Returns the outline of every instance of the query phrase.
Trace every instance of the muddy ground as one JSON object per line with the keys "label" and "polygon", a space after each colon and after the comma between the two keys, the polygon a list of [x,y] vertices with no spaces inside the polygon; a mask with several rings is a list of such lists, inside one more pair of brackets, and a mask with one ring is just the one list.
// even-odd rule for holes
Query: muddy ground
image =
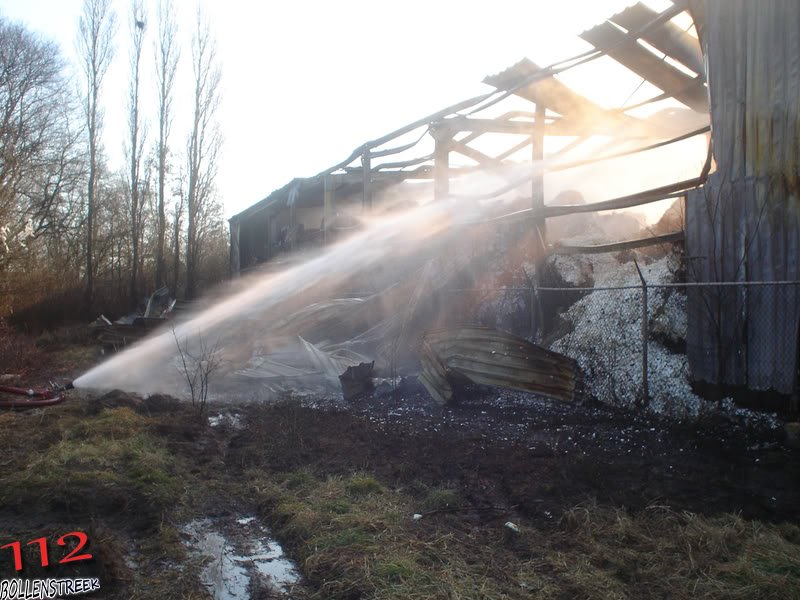
{"label": "muddy ground", "polygon": [[[800,454],[785,446],[783,430],[751,427],[730,420],[678,425],[590,403],[575,405],[563,404],[520,392],[476,387],[462,390],[460,400],[452,407],[439,407],[413,380],[396,392],[387,391],[352,403],[316,401],[305,402],[313,409],[302,411],[302,445],[273,455],[273,461],[285,468],[297,468],[307,461],[331,473],[343,473],[353,469],[367,468],[385,480],[401,484],[415,479],[434,485],[452,485],[460,488],[474,506],[502,505],[536,521],[589,498],[636,510],[658,503],[702,514],[739,511],[743,516],[773,521],[793,521],[800,516]],[[251,418],[249,428],[231,440],[230,452],[235,456],[237,445],[249,436],[275,437],[274,421]]]}
{"label": "muddy ground", "polygon": [[[287,398],[273,405],[230,401],[209,406],[205,415],[188,403],[161,396],[141,399],[122,392],[91,394],[75,392],[64,405],[32,411],[0,413],[0,441],[3,445],[0,528],[5,543],[84,530],[89,536],[95,558],[79,565],[29,569],[25,577],[91,575],[102,580],[101,598],[209,598],[201,577],[204,560],[193,553],[184,526],[199,518],[235,524],[241,515],[254,515],[278,538],[297,565],[303,579],[281,592],[254,580],[247,594],[254,598],[499,598],[800,597],[800,451],[785,446],[781,430],[753,428],[731,421],[676,425],[591,404],[565,405],[519,393],[480,388],[463,389],[459,403],[445,409],[434,404],[417,384],[409,380],[397,390],[380,386],[374,396],[348,404],[327,398]],[[8,560],[3,559],[0,579],[15,576]]]}

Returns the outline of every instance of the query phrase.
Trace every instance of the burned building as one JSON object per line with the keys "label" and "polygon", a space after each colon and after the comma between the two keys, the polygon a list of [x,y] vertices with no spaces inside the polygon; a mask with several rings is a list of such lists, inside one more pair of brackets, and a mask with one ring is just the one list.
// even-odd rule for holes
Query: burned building
{"label": "burned building", "polygon": [[[231,219],[231,272],[235,276],[254,267],[266,268],[297,250],[328,244],[359,228],[362,219],[388,208],[390,191],[399,185],[429,192],[434,201],[479,201],[501,197],[510,198],[492,219],[528,232],[529,255],[535,264],[531,298],[535,298],[547,256],[625,252],[665,244],[686,245],[689,319],[688,359],[691,379],[717,384],[727,383],[790,394],[796,390],[798,333],[797,248],[800,226],[797,207],[798,99],[796,30],[800,9],[794,2],[772,0],[755,6],[747,1],[698,0],[677,2],[660,14],[638,2],[580,35],[593,49],[574,58],[544,67],[525,59],[484,80],[492,90],[436,112],[357,148],[349,157],[313,177],[294,180]],[[708,142],[708,157],[691,176],[584,202],[547,201],[565,190],[545,189],[545,180],[559,173],[572,173],[592,165],[611,165],[634,154],[658,166],[660,152],[697,139]],[[547,230],[569,216],[602,214],[674,198],[687,205],[670,230],[641,230],[641,235],[603,242],[548,239]],[[622,107],[608,108],[568,87],[558,76],[573,69],[589,69],[596,60],[610,61],[640,78],[652,94]],[[496,186],[477,191],[458,183],[476,173],[491,174]],[[481,145],[487,138],[506,140],[502,150]],[[679,19],[690,19],[690,28],[677,25]]]}

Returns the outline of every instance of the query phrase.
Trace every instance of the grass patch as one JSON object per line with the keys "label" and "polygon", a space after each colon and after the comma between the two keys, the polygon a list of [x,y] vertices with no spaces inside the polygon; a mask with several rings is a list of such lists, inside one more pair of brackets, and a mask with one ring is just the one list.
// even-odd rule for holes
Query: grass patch
{"label": "grass patch", "polygon": [[395,562],[379,562],[373,566],[376,576],[384,580],[389,583],[400,583],[407,582],[413,578],[415,574],[415,566],[405,561],[399,561]]}
{"label": "grass patch", "polygon": [[314,480],[313,475],[306,469],[300,469],[289,474],[286,480],[286,485],[288,489],[297,490],[310,486]]}
{"label": "grass patch", "polygon": [[653,507],[637,514],[590,504],[565,512],[561,524],[561,544],[557,538],[548,540],[550,546],[559,545],[561,549],[523,567],[520,577],[541,580],[542,571],[549,574],[548,584],[556,583],[559,589],[568,588],[578,597],[593,598],[663,597],[680,598],[800,598],[800,547],[781,536],[781,527],[745,520],[733,514],[709,518],[689,513],[677,513],[665,507]]}
{"label": "grass patch", "polygon": [[[97,569],[111,586],[104,589],[103,598],[207,598],[196,577],[199,567],[183,545],[180,523],[213,511],[252,510],[251,501],[307,577],[311,598],[331,600],[357,598],[377,600],[572,598],[770,598],[800,598],[800,527],[792,523],[772,525],[728,514],[706,517],[656,506],[634,512],[593,502],[558,511],[551,506],[552,521],[520,509],[507,513],[471,510],[471,503],[487,499],[447,477],[425,480],[380,469],[377,461],[336,464],[330,457],[362,438],[328,434],[329,420],[316,413],[292,409],[294,435],[283,438],[261,434],[257,424],[271,421],[250,419],[253,430],[222,434],[190,419],[191,407],[133,402],[120,406],[111,398],[103,404],[78,402],[31,413],[0,412],[0,443],[5,451],[3,484],[0,488],[0,527],[28,540],[45,534],[38,521],[24,529],[17,524],[32,514],[88,531],[100,558]],[[307,435],[308,419],[321,421],[319,436]],[[525,480],[513,478],[503,484],[516,490]],[[521,527],[515,534],[502,525],[509,519]],[[313,455],[310,444],[321,438],[324,443]],[[298,438],[308,445],[297,453]],[[63,533],[61,525],[46,535]]]}
{"label": "grass patch", "polygon": [[373,477],[361,474],[363,475],[356,475],[350,478],[346,485],[347,492],[353,496],[361,496],[380,493],[382,490],[382,485]]}
{"label": "grass patch", "polygon": [[[438,573],[446,566],[441,561],[431,560],[429,555],[443,556],[442,550],[418,534],[424,530],[411,520],[415,500],[380,483],[376,478],[364,473],[348,477],[315,477],[311,486],[291,487],[292,477],[286,477],[280,485],[265,479],[261,471],[252,471],[247,474],[250,479],[250,491],[261,495],[263,509],[278,534],[294,552],[299,563],[304,565],[304,574],[318,587],[317,598],[434,598],[439,596]],[[452,556],[460,565],[464,579],[475,583],[476,577],[458,557]]]}
{"label": "grass patch", "polygon": [[[189,564],[176,523],[185,505],[186,489],[197,489],[186,456],[175,453],[153,419],[128,407],[103,408],[94,400],[70,399],[66,404],[40,411],[0,413],[0,443],[6,452],[6,459],[0,459],[6,468],[0,488],[0,529],[10,532],[4,536],[25,541],[47,535],[54,541],[62,534],[75,530],[87,532],[94,561],[72,565],[62,573],[54,565],[41,576],[72,577],[82,575],[100,578],[104,598],[206,598],[207,594],[199,582],[196,568]],[[178,426],[185,420],[180,411],[166,417]],[[35,566],[39,558],[35,556],[27,562]]]}
{"label": "grass patch", "polygon": [[461,497],[457,491],[449,488],[433,488],[427,492],[422,502],[422,509],[426,512],[445,511],[459,508],[462,504]]}
{"label": "grass patch", "polygon": [[323,477],[304,470],[304,486],[292,486],[293,476],[266,478],[262,471],[247,472],[248,489],[261,499],[263,511],[317,590],[315,598],[339,599],[356,597],[380,600],[408,598],[549,598],[626,599],[656,597],[685,598],[797,598],[800,594],[800,549],[791,539],[795,533],[792,527],[753,523],[732,515],[708,518],[655,506],[635,514],[590,503],[567,510],[559,521],[545,531],[517,517],[523,532],[508,536],[500,520],[475,528],[454,515],[429,515],[413,522],[411,515],[419,510],[438,511],[465,505],[458,491],[447,488],[420,488],[413,495],[384,484],[365,472],[351,477]]}
{"label": "grass patch", "polygon": [[109,510],[118,510],[138,516],[148,512],[159,512],[179,501],[182,487],[175,477],[175,457],[169,454],[161,442],[147,433],[137,433],[128,437],[100,437],[64,439],[53,445],[6,478],[0,494],[0,503],[26,510],[36,507],[40,510],[68,510],[73,515],[95,516]]}

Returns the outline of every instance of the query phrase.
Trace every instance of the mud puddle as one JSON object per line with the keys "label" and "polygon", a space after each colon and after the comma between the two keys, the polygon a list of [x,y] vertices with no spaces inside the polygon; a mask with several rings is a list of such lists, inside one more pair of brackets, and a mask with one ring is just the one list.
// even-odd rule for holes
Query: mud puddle
{"label": "mud puddle", "polygon": [[237,600],[255,597],[287,598],[300,577],[296,565],[286,557],[280,544],[272,538],[270,532],[253,516],[213,519],[198,519],[187,524],[183,530],[185,542],[195,556],[205,558],[205,564],[201,574],[201,580],[215,600]]}

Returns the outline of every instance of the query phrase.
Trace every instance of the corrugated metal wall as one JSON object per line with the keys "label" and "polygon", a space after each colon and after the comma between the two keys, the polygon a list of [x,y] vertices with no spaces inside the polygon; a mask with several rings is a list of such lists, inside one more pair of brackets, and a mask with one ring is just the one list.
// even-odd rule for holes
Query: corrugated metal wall
{"label": "corrugated metal wall", "polygon": [[[800,3],[795,0],[706,0],[699,12],[704,13],[701,34],[708,70],[713,144],[717,168],[703,188],[690,194],[687,200],[687,246],[689,279],[702,282],[800,280],[800,196],[798,192],[798,167],[800,160]],[[689,296],[689,362],[693,379],[706,382],[745,385],[752,389],[772,389],[786,394],[794,391],[797,379],[798,324],[800,320],[800,297],[796,286],[693,289]]]}
{"label": "corrugated metal wall", "polygon": [[[693,379],[713,383],[744,385],[751,389],[775,390],[789,395],[795,386],[800,308],[800,286],[758,286],[690,288],[688,292],[688,327],[687,350]],[[794,203],[798,199],[778,180],[748,178],[738,183],[722,182],[714,176],[703,189],[690,193],[687,203],[686,234],[689,280],[704,282],[733,281],[781,281],[798,279],[798,250],[800,246],[800,217],[776,199],[789,196]]]}

